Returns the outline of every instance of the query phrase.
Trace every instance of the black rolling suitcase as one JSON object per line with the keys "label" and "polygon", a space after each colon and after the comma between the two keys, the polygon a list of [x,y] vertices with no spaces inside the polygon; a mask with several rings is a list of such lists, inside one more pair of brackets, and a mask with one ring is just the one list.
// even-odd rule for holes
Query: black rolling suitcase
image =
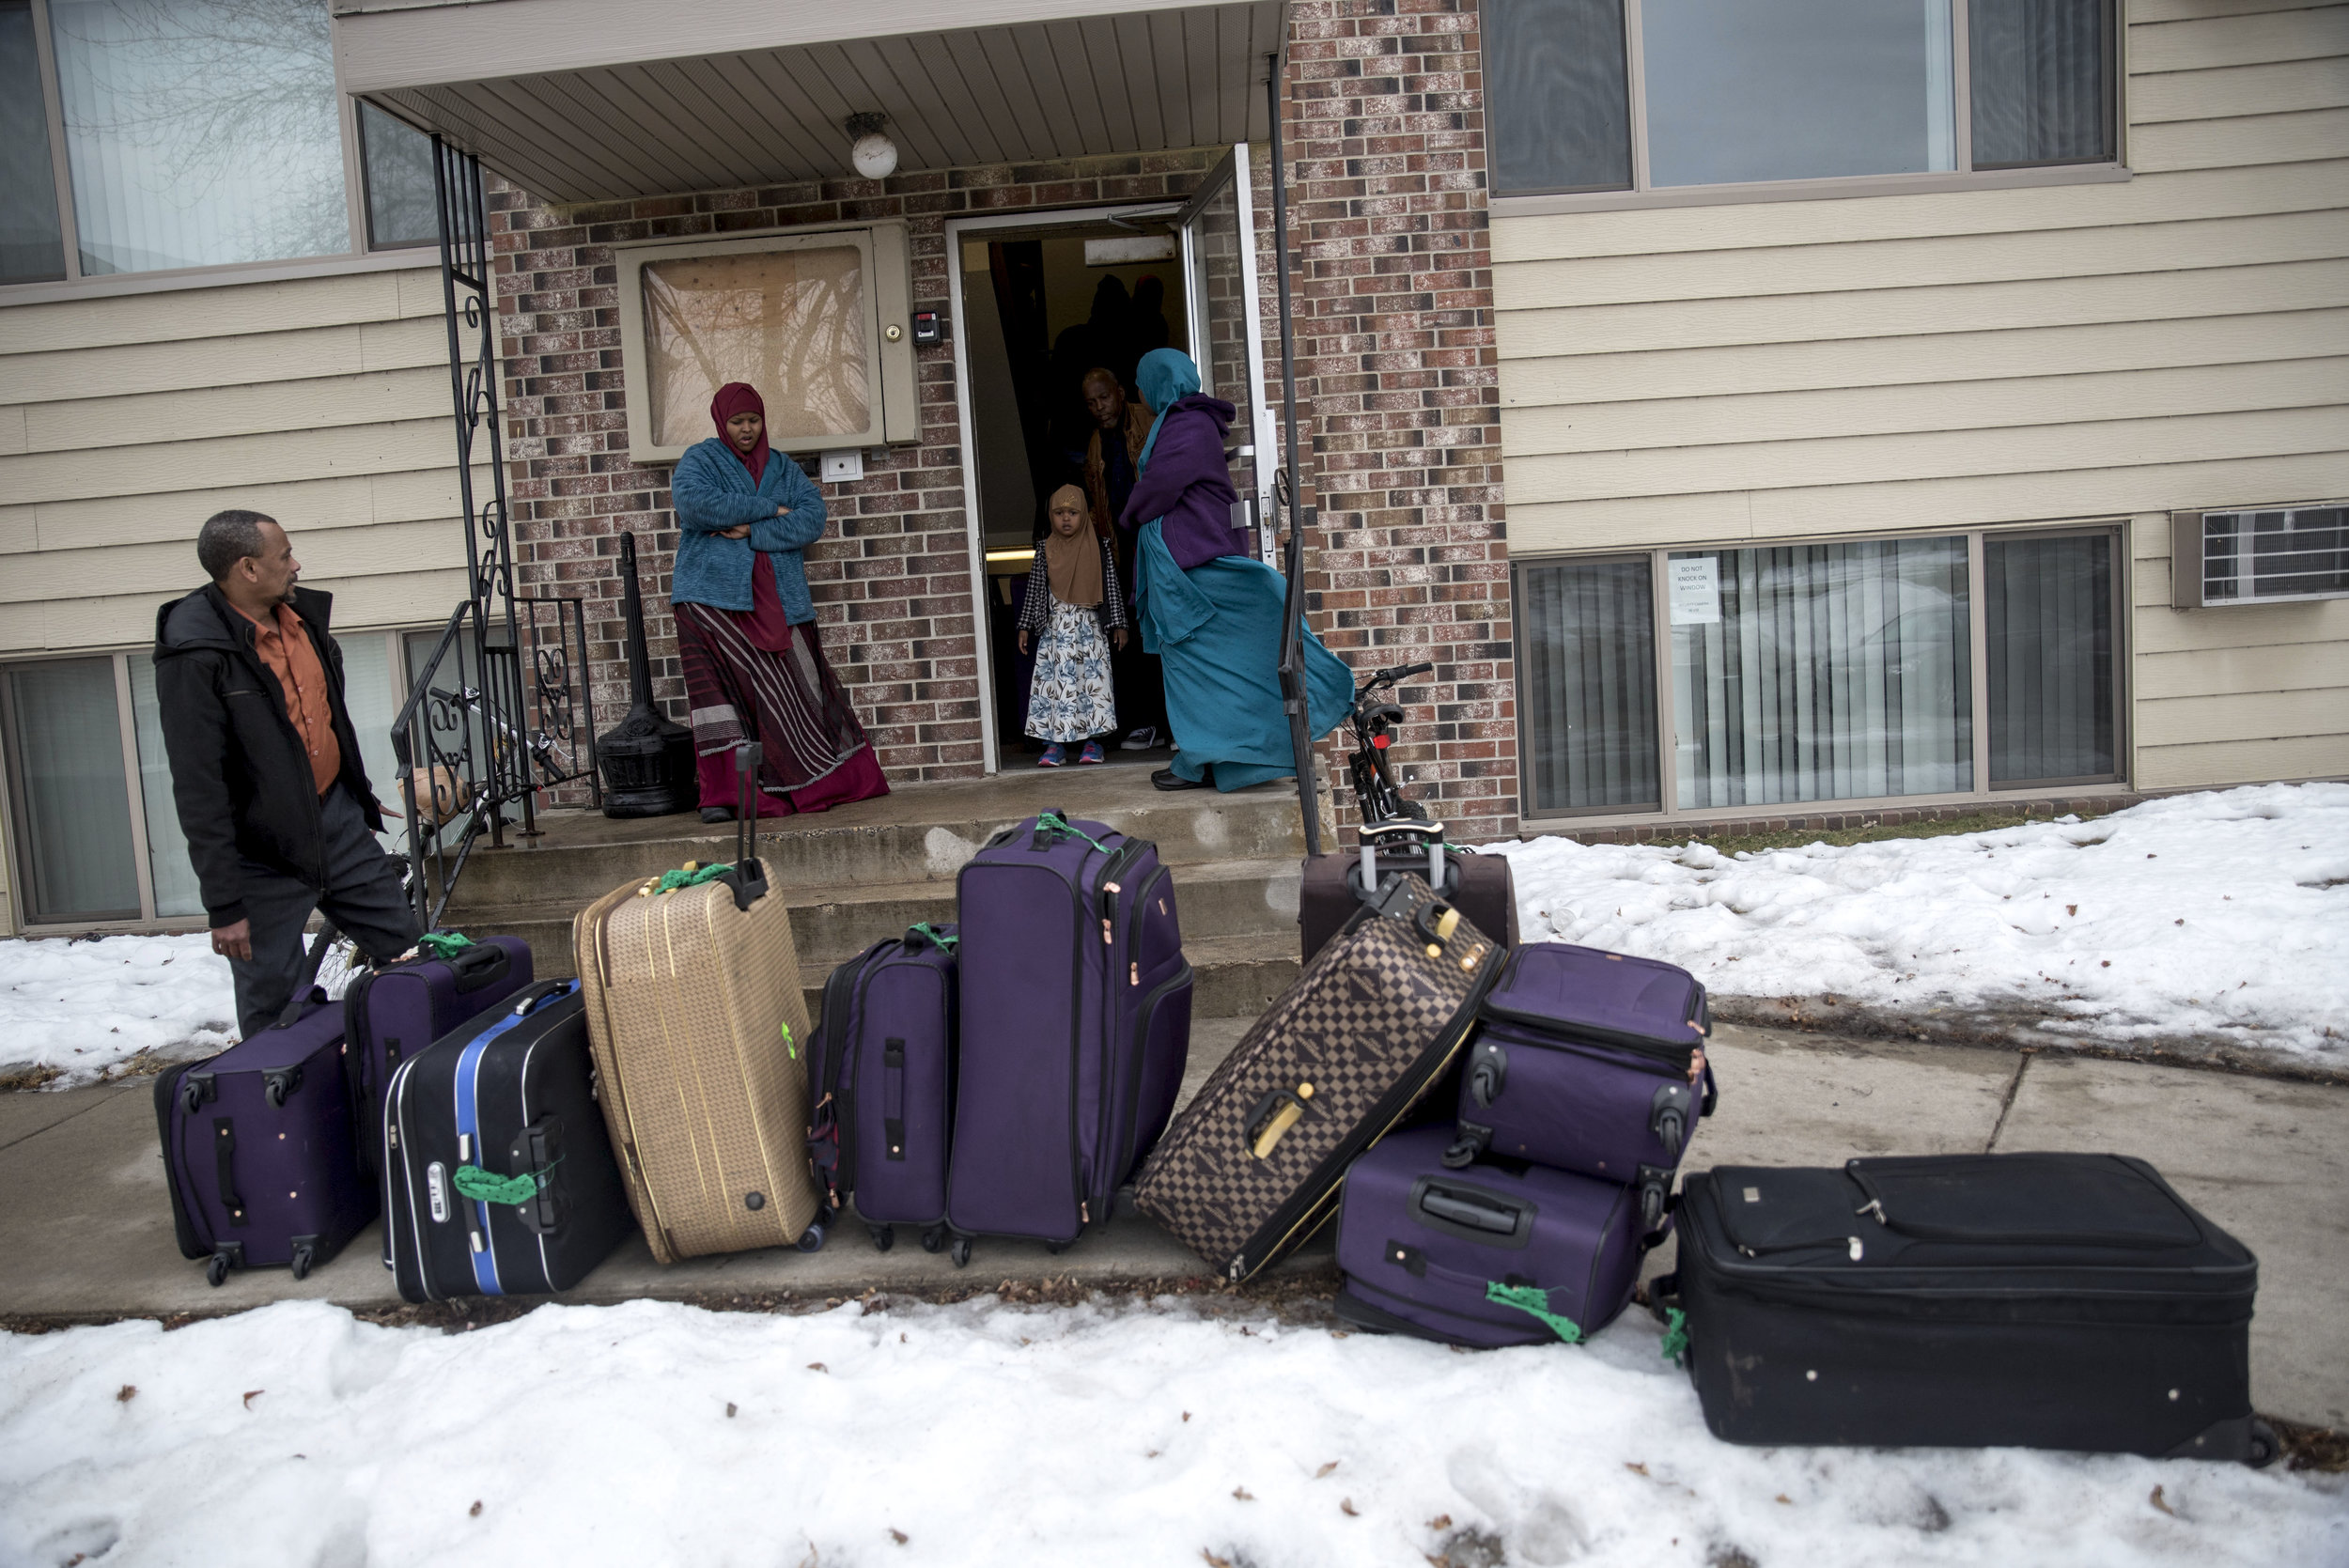
{"label": "black rolling suitcase", "polygon": [[2275,1455],[2275,1436],[2251,1415],[2247,1349],[2258,1265],[2248,1250],[2185,1203],[2145,1161],[2115,1155],[2030,1154],[1853,1159],[1841,1170],[1727,1167],[1687,1177],[1679,1213],[1679,1269],[1653,1288],[1685,1311],[1691,1370],[1710,1431],[1735,1443],[1890,1446],[2019,1446],[2265,1463]]}
{"label": "black rolling suitcase", "polygon": [[1508,949],[1517,946],[1518,930],[1511,864],[1505,856],[1482,854],[1443,845],[1441,823],[1396,819],[1362,829],[1362,846],[1358,852],[1327,854],[1303,862],[1299,915],[1302,958],[1308,963],[1366,901],[1365,886],[1375,893],[1406,873],[1416,873],[1477,929]]}
{"label": "black rolling suitcase", "polygon": [[576,980],[539,982],[401,1062],[389,1081],[381,1126],[389,1256],[402,1297],[414,1303],[462,1295],[545,1294],[575,1285],[635,1227],[596,1098],[583,1004]]}

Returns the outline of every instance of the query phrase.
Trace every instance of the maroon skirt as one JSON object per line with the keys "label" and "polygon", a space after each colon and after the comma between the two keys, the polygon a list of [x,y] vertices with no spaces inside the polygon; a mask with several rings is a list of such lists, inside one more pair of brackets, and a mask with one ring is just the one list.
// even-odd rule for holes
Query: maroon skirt
{"label": "maroon skirt", "polygon": [[755,815],[771,816],[816,811],[889,793],[868,738],[821,650],[818,628],[812,622],[790,626],[779,636],[776,617],[680,602],[673,606],[680,661],[688,694],[702,806],[740,807],[735,748],[752,738],[763,745]]}

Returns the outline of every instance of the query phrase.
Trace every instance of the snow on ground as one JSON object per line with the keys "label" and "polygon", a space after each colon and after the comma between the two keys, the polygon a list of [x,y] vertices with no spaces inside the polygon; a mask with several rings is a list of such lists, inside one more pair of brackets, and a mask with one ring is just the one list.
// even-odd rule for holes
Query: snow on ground
{"label": "snow on ground", "polygon": [[1717,996],[1827,996],[1920,1012],[1937,1006],[2041,1006],[2067,1016],[2049,1024],[2108,1043],[2211,1034],[2316,1057],[2349,1057],[2349,784],[2263,785],[2162,799],[2089,822],[2067,818],[1972,834],[1723,855],[1706,846],[1584,846],[1551,837],[1491,846],[1511,858],[1524,940],[1557,939],[1666,959],[1690,969]]}
{"label": "snow on ground", "polygon": [[235,1010],[228,963],[210,952],[209,935],[199,934],[0,940],[0,1074],[54,1067],[55,1088],[90,1082],[142,1051],[176,1059],[198,1058],[225,1048],[235,1036]]}
{"label": "snow on ground", "polygon": [[1427,1560],[1671,1568],[2015,1563],[2337,1564],[2349,1561],[2349,1490],[2341,1479],[2222,1465],[2003,1451],[1750,1450],[1711,1440],[1686,1376],[1659,1359],[1654,1326],[1627,1319],[1589,1344],[1483,1353],[1204,1313],[1183,1301],[1029,1310],[987,1297],[951,1307],[842,1308],[806,1317],[712,1313],[673,1304],[542,1308],[512,1323],[462,1334],[373,1327],[322,1303],[287,1303],[165,1333],[151,1321],[0,1339],[0,1563],[399,1565],[453,1562],[646,1565],[1097,1564],[1277,1568],[1423,1568]]}

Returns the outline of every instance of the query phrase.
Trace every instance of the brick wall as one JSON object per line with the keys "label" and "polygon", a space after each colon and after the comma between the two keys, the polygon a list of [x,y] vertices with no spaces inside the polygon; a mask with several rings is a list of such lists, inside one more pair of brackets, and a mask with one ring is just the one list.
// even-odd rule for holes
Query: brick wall
{"label": "brick wall", "polygon": [[[972,168],[552,209],[519,190],[498,188],[490,197],[502,321],[508,480],[519,590],[584,596],[598,725],[606,729],[626,711],[628,690],[616,565],[621,533],[636,533],[657,696],[681,720],[683,691],[666,599],[677,529],[668,506],[669,470],[629,460],[614,243],[858,220],[905,218],[910,228],[913,305],[959,317],[947,293],[944,220],[959,214],[1167,199],[1190,192],[1221,148]],[[807,572],[826,649],[894,781],[976,775],[982,768],[979,691],[952,344],[918,350],[923,442],[867,458],[863,480],[822,488],[832,527],[807,553]]]}
{"label": "brick wall", "polygon": [[[1514,836],[1519,824],[1512,636],[1501,462],[1478,23],[1475,0],[1301,0],[1293,8],[1283,148],[1289,160],[1299,389],[1309,443],[1308,493],[1317,492],[1323,549],[1306,572],[1314,624],[1329,645],[1359,669],[1433,660],[1436,673],[1407,685],[1411,722],[1391,755],[1458,840]],[[1324,748],[1343,780],[1342,730]]]}

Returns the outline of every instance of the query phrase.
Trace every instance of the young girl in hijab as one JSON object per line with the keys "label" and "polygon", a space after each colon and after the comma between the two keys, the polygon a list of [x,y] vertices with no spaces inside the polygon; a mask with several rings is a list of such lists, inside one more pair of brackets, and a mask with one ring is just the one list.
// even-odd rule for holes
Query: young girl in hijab
{"label": "young girl in hijab", "polygon": [[1097,737],[1118,728],[1112,681],[1109,638],[1122,649],[1128,638],[1127,619],[1110,540],[1095,533],[1085,492],[1072,484],[1055,490],[1049,503],[1050,529],[1037,545],[1017,633],[1021,654],[1028,653],[1032,634],[1040,629],[1025,733],[1049,743],[1038,766],[1058,768],[1066,762],[1066,745],[1082,739],[1080,764],[1101,764],[1106,758]]}
{"label": "young girl in hijab", "polygon": [[[770,451],[759,394],[743,382],[720,387],[710,405],[717,434],[686,450],[673,473],[672,498],[680,531],[672,579],[672,604],[697,758],[703,820],[725,821],[743,812],[766,816],[813,811],[889,793],[871,745],[824,653],[803,567],[803,551],[824,534],[827,514],[821,493],[793,458]],[[735,747],[752,738],[762,742],[762,763],[751,801],[739,800]]]}

